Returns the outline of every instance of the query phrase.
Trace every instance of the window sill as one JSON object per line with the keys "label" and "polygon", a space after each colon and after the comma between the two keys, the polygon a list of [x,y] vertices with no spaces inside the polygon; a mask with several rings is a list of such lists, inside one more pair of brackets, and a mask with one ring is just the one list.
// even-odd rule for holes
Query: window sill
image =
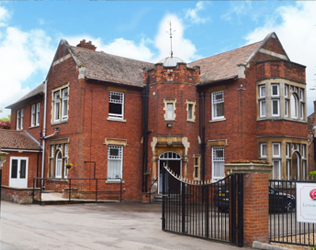
{"label": "window sill", "polygon": [[112,121],[121,122],[125,122],[126,124],[126,120],[124,119],[112,118],[111,117],[107,118],[108,121]]}
{"label": "window sill", "polygon": [[272,120],[277,121],[286,121],[300,123],[307,123],[307,121],[306,120],[302,120],[293,118],[288,118],[272,117],[260,117],[262,118],[257,118],[257,120],[258,122],[263,121],[268,121]]}
{"label": "window sill", "polygon": [[57,125],[61,124],[68,123],[68,120],[63,120],[65,121],[56,122],[54,122],[50,125],[54,126],[52,125]]}
{"label": "window sill", "polygon": [[114,180],[116,179],[112,180],[108,180],[104,183],[109,184],[121,184],[119,183],[125,184],[125,181],[120,182],[122,181],[118,180]]}
{"label": "window sill", "polygon": [[209,123],[216,122],[226,121],[226,118],[222,118],[218,119],[210,120]]}
{"label": "window sill", "polygon": [[176,120],[175,119],[171,119],[169,120],[165,120],[162,122],[176,122]]}
{"label": "window sill", "polygon": [[51,178],[46,180],[49,180],[47,181],[61,182],[68,182],[68,179],[56,178]]}
{"label": "window sill", "polygon": [[30,126],[29,129],[37,128],[41,126],[39,125],[35,125],[37,126]]}

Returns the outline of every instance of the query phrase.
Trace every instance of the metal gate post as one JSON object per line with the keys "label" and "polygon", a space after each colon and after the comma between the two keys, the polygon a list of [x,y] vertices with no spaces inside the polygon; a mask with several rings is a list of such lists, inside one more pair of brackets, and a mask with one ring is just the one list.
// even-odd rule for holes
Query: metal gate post
{"label": "metal gate post", "polygon": [[238,241],[237,245],[238,247],[242,247],[244,246],[243,237],[244,239],[243,226],[243,188],[243,174],[241,173],[236,174],[238,175]]}
{"label": "metal gate post", "polygon": [[[186,184],[182,183],[182,233],[185,234],[185,185]],[[179,183],[181,183],[180,181]]]}
{"label": "metal gate post", "polygon": [[205,189],[205,200],[204,198],[205,204],[205,237],[208,238],[209,238],[209,186],[205,184],[203,185],[203,189]]}
{"label": "metal gate post", "polygon": [[[237,187],[236,182],[237,175],[235,174],[231,174],[230,177],[231,181],[230,184],[230,188],[229,192],[231,195],[230,199],[231,201],[230,213],[231,217],[231,242],[234,244],[236,244],[236,235],[237,231],[236,224],[236,191]],[[238,213],[239,211],[239,206],[238,208]]]}
{"label": "metal gate post", "polygon": [[[162,230],[165,230],[165,178],[166,172],[164,167],[161,169],[163,169],[162,172],[163,172],[162,177]],[[160,169],[160,166],[159,167]]]}

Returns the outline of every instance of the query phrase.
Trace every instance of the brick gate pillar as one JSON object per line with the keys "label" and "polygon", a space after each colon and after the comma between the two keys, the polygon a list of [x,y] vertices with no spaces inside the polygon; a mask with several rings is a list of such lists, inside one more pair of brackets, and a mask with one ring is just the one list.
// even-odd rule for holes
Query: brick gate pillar
{"label": "brick gate pillar", "polygon": [[268,163],[259,161],[238,161],[225,164],[226,170],[230,173],[243,173],[243,214],[244,246],[252,246],[253,241],[258,241],[266,243],[269,241],[269,174],[272,170],[272,166]]}

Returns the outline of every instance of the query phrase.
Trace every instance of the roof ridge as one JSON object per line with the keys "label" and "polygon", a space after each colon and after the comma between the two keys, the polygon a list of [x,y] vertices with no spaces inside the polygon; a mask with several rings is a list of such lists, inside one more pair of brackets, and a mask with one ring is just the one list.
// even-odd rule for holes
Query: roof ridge
{"label": "roof ridge", "polygon": [[[89,50],[89,52],[94,53],[105,54],[109,56],[112,56],[117,58],[121,58],[129,60],[141,62],[146,63],[152,64],[154,65],[155,63],[140,60],[127,57],[111,54],[103,51],[99,51]],[[72,48],[73,48],[81,50],[86,51],[87,49],[74,46],[70,45],[68,45]]]}
{"label": "roof ridge", "polygon": [[216,54],[206,57],[199,59],[195,61],[189,62],[192,63],[202,60],[216,56],[230,52],[243,48],[257,44],[259,44],[264,40],[259,41],[254,43],[249,44],[233,49],[223,52]]}

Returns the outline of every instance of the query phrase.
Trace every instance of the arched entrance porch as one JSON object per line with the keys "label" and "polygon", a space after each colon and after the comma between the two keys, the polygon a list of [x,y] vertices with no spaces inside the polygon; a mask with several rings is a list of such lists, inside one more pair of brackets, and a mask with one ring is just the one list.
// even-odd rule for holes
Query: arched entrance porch
{"label": "arched entrance porch", "polygon": [[[181,156],[177,153],[172,151],[168,151],[163,153],[159,156],[159,160],[158,164],[159,168],[158,187],[158,192],[162,194],[163,186],[163,169],[164,167],[168,168],[177,175],[181,176],[182,174],[182,160]],[[168,179],[168,175],[165,175],[165,182],[164,180],[165,186],[165,190],[168,190],[169,185],[174,185],[173,181],[174,180]]]}

